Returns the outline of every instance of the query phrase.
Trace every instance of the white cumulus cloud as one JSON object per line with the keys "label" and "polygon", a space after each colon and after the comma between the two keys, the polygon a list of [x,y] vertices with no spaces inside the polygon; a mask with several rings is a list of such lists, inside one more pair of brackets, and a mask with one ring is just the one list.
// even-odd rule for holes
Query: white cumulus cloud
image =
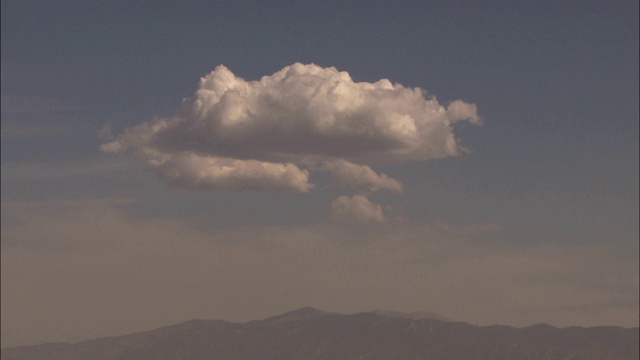
{"label": "white cumulus cloud", "polygon": [[199,87],[194,96],[185,100],[174,117],[158,118],[127,129],[114,140],[101,145],[103,151],[116,153],[132,150],[157,174],[175,186],[199,189],[222,190],[288,191],[305,192],[314,186],[309,181],[309,171],[330,171],[336,185],[402,192],[402,183],[384,174],[378,174],[370,167],[377,164],[416,161],[457,155],[464,149],[454,135],[452,124],[461,121],[480,124],[475,105],[456,100],[446,108],[420,88],[408,88],[385,79],[373,83],[353,81],[347,72],[331,67],[325,68],[312,64],[307,65],[296,63],[257,81],[247,81],[234,75],[230,70],[221,65],[200,80]]}
{"label": "white cumulus cloud", "polygon": [[447,110],[447,114],[449,119],[452,123],[457,122],[462,120],[466,120],[474,124],[478,125],[482,123],[481,118],[477,114],[477,106],[473,104],[466,103],[460,100],[455,100],[448,105]]}
{"label": "white cumulus cloud", "polygon": [[370,191],[387,190],[399,193],[403,193],[403,186],[399,181],[394,179],[383,173],[379,174],[372,170],[370,166],[364,165],[354,164],[344,160],[340,159],[335,161],[325,163],[323,169],[330,172],[335,183],[340,186],[350,186],[354,187],[361,186],[368,186]]}
{"label": "white cumulus cloud", "polygon": [[332,218],[337,221],[344,221],[348,222],[353,221],[365,221],[384,222],[385,218],[381,205],[370,202],[365,196],[357,194],[352,197],[344,196],[340,196],[332,202],[331,211]]}
{"label": "white cumulus cloud", "polygon": [[171,154],[156,152],[147,148],[145,155],[153,170],[173,186],[198,190],[226,190],[239,191],[248,190],[286,192],[306,192],[314,186],[308,182],[308,171],[302,170],[292,163],[275,163],[253,160],[245,160],[226,158],[221,158],[213,156],[201,156],[190,153]]}

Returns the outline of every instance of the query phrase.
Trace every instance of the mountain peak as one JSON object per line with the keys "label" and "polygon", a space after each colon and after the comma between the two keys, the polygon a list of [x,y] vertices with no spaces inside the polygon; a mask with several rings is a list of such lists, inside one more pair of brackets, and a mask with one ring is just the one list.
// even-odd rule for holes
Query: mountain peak
{"label": "mountain peak", "polygon": [[309,306],[306,306],[301,308],[287,312],[282,314],[267,318],[260,321],[271,323],[285,322],[292,321],[299,321],[322,316],[334,314],[335,313],[320,310]]}
{"label": "mountain peak", "polygon": [[559,360],[578,358],[586,360],[605,359],[638,360],[638,328],[626,329],[617,327],[573,328],[560,329],[547,325],[537,325],[521,329],[505,326],[482,327],[458,322],[398,321],[399,317],[415,319],[434,318],[434,313],[406,313],[378,310],[372,312],[344,315],[327,312],[309,307],[304,307],[263,320],[244,323],[234,323],[216,320],[197,320],[135,334],[86,341],[76,344],[49,344],[2,349],[0,355],[1,359],[93,359],[100,360],[133,359],[138,360],[147,359],[206,360],[307,358],[312,359],[361,359],[365,358],[388,359],[439,359],[462,360],[480,358],[538,359],[545,353],[549,359]]}
{"label": "mountain peak", "polygon": [[424,319],[435,320],[446,322],[451,322],[452,320],[437,314],[428,312],[415,312],[407,313],[395,311],[383,310],[377,309],[370,312],[378,315],[388,317],[392,317],[409,319],[414,320]]}

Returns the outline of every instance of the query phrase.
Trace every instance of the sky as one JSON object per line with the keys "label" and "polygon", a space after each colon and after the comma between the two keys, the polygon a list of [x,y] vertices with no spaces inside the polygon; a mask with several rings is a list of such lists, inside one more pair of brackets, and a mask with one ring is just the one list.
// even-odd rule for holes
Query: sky
{"label": "sky", "polygon": [[477,325],[638,326],[639,315],[639,38],[638,1],[211,1],[1,1],[1,333],[2,347],[49,342],[70,342],[141,331],[198,318],[247,321],[307,306],[346,314],[381,309],[409,312],[426,311]]}

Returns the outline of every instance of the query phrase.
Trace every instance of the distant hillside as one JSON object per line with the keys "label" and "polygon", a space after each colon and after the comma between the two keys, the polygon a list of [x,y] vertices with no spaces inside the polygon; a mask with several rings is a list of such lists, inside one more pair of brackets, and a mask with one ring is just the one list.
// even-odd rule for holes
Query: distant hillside
{"label": "distant hillside", "polygon": [[519,329],[506,326],[481,327],[457,322],[444,321],[436,314],[422,313],[406,314],[388,311],[377,311],[348,315],[336,314],[307,307],[266,319],[244,323],[234,323],[216,320],[194,320],[145,332],[81,342],[76,344],[50,344],[3,349],[0,356],[4,360],[28,359],[67,360],[85,359],[104,360],[198,360],[205,359],[232,360],[262,359],[266,360],[307,359],[401,359],[494,360],[565,359],[598,360],[609,359],[622,360],[639,358],[639,328],[602,327],[586,328],[573,327],[560,329],[547,325],[537,325]]}

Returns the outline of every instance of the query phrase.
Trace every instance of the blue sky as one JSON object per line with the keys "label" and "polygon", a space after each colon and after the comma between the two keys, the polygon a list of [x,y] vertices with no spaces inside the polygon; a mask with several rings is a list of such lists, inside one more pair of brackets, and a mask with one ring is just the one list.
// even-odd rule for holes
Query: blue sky
{"label": "blue sky", "polygon": [[[352,312],[383,308],[402,311],[432,311],[457,320],[480,324],[622,325],[638,327],[638,3],[631,1],[565,1],[285,2],[90,2],[2,1],[2,346],[51,341],[71,341],[135,331],[195,318],[249,320],[308,305],[331,311]],[[246,156],[277,165],[284,160],[309,173],[310,191],[274,191],[258,177],[223,184],[214,176],[210,186],[198,187],[187,181],[171,184],[170,169],[151,167],[151,158],[134,154],[148,145],[186,166],[168,146],[187,146],[182,142],[133,146],[129,152],[114,154],[100,149],[128,129],[160,119],[174,119],[185,98],[193,102],[200,80],[222,64],[238,78],[254,82],[297,63],[346,71],[354,82],[374,83],[383,78],[406,89],[419,88],[444,109],[457,99],[476,106],[481,126],[466,118],[447,127],[468,151],[439,157],[433,152],[378,162],[373,154],[388,154],[384,148],[363,154],[347,149],[335,156],[327,144],[312,145],[303,133],[287,133],[283,116],[271,114],[273,134],[255,130],[250,141],[235,143],[220,135],[213,140],[238,147],[224,156]],[[281,157],[263,146],[290,141],[294,145],[315,154],[312,160],[290,151]],[[367,181],[335,169],[343,159],[372,171]],[[430,148],[439,137],[421,132],[420,149]],[[422,104],[420,99],[407,103],[389,103],[401,111]],[[382,174],[402,184],[403,193],[391,190]],[[346,144],[367,145],[367,141],[354,137]],[[374,192],[373,183],[389,187]]]}

